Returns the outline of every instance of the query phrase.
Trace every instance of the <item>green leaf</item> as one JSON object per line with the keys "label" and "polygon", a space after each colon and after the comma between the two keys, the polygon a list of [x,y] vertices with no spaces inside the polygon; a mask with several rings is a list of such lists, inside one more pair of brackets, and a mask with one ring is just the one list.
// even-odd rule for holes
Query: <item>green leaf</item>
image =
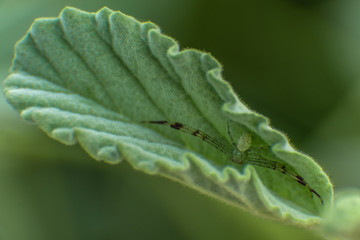
{"label": "green leaf", "polygon": [[162,34],[157,26],[149,22],[141,23],[127,15],[104,8],[96,13],[88,13],[72,8],[65,8],[58,19],[37,19],[27,34],[16,46],[16,54],[11,75],[4,81],[7,100],[19,111],[24,119],[34,122],[51,137],[65,144],[71,145],[79,143],[93,158],[111,163],[118,163],[124,158],[136,169],[152,174],[162,175],[229,203],[260,215],[288,223],[312,227],[322,221],[321,215],[324,209],[319,199],[311,197],[308,189],[287,175],[271,169],[233,163],[229,157],[197,138],[167,127],[139,123],[150,120],[165,120],[176,121],[201,130],[225,143],[230,143],[226,124],[230,120],[231,134],[237,139],[243,132],[252,132],[254,148],[259,147],[259,153],[264,158],[282,163],[305,179],[307,183],[321,195],[326,208],[332,206],[333,190],[329,179],[319,166],[309,157],[294,150],[284,135],[270,127],[267,118],[252,111],[240,101],[229,84],[221,78],[221,66],[210,54],[191,49],[180,51],[177,42]]}
{"label": "green leaf", "polygon": [[360,233],[360,191],[357,189],[347,189],[340,192],[336,194],[334,207],[325,215],[326,221],[324,221],[322,227],[323,233],[328,239],[332,239],[353,240],[359,239]]}

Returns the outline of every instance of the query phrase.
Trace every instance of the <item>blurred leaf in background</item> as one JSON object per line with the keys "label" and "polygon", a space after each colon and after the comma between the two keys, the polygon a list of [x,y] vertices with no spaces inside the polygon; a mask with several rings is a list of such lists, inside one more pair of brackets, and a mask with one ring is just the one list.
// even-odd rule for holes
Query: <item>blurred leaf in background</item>
{"label": "blurred leaf in background", "polygon": [[[164,32],[178,40],[183,47],[192,47],[210,52],[225,66],[224,76],[231,82],[238,93],[252,108],[269,117],[275,127],[287,132],[297,147],[315,157],[333,179],[335,186],[359,186],[360,178],[357,171],[359,167],[360,121],[359,103],[360,89],[359,85],[360,41],[358,18],[360,10],[360,2],[347,0],[311,1],[288,0],[256,1],[155,0],[91,1],[63,1],[5,0],[0,2],[0,32],[1,36],[0,59],[0,78],[5,78],[11,65],[15,44],[23,35],[35,18],[57,16],[67,4],[88,11],[96,11],[104,6],[130,14],[141,20],[150,20],[159,24]],[[34,126],[22,120],[0,96],[0,237],[7,239],[145,239],[220,239],[322,239],[305,231],[260,219],[187,189],[174,182],[136,172],[125,163],[114,166],[96,162],[88,157],[77,147],[66,147],[48,138]]]}

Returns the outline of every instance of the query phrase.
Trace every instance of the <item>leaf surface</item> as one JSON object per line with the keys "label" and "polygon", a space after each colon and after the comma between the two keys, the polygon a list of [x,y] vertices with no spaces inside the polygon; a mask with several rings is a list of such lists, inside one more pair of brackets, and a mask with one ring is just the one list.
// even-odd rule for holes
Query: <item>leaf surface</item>
{"label": "leaf surface", "polygon": [[227,131],[227,122],[230,121],[231,133],[237,139],[243,132],[252,132],[254,147],[262,147],[261,154],[264,158],[281,162],[304,178],[322,197],[326,206],[332,206],[333,191],[331,183],[320,167],[309,157],[294,150],[284,135],[270,127],[267,118],[251,110],[240,101],[229,84],[221,77],[222,67],[210,54],[190,49],[180,51],[177,42],[162,34],[157,26],[149,22],[142,23],[127,15],[104,8],[96,13],[88,13],[72,8],[65,8],[58,18],[36,20],[25,37],[16,45],[16,54],[11,75],[4,81],[7,100],[19,111],[24,119],[34,122],[51,137],[65,144],[71,145],[79,143],[93,158],[111,163],[117,163],[125,159],[135,168],[150,174],[162,175],[202,192],[257,214],[293,224],[308,226],[317,225],[321,220],[321,214],[324,208],[317,197],[312,198],[307,188],[279,172],[259,167],[232,163],[228,156],[197,138],[166,127],[140,123],[141,121],[156,120],[176,121],[201,130],[225,144],[231,143]]}

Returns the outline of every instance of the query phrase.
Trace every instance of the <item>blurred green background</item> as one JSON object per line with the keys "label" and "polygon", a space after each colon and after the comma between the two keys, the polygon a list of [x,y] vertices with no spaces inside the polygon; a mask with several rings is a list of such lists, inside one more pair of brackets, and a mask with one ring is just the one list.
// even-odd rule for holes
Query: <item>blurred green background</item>
{"label": "blurred green background", "polygon": [[[360,186],[360,80],[360,2],[355,0],[237,0],[103,0],[0,0],[0,79],[6,78],[12,61],[15,43],[24,35],[36,17],[56,17],[64,6],[72,6],[88,11],[96,11],[104,6],[127,13],[142,21],[150,20],[160,25],[164,33],[177,39],[183,47],[190,47],[211,52],[224,66],[224,77],[231,82],[241,98],[253,109],[269,117],[273,126],[287,133],[295,146],[302,151],[313,156],[330,176],[336,189]],[[19,115],[7,104],[1,94],[0,99],[0,239],[223,239],[322,239],[313,233],[297,228],[258,218],[163,178],[143,174],[132,169],[126,162],[113,166],[97,162],[89,157],[78,147],[67,147],[50,139],[35,126],[20,119]]]}

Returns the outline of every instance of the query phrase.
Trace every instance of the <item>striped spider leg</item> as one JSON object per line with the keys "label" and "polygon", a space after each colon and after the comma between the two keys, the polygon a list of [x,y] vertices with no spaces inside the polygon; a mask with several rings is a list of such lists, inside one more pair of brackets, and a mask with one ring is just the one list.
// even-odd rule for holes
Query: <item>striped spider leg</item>
{"label": "striped spider leg", "polygon": [[[192,128],[183,124],[178,122],[160,121],[144,121],[141,123],[157,124],[162,125],[166,125],[172,128],[200,138],[205,142],[219,150],[224,153],[230,156],[233,162],[239,164],[249,164],[275,170],[287,175],[305,187],[310,191],[311,196],[312,198],[314,193],[320,200],[323,205],[323,200],[319,193],[318,193],[312,188],[309,185],[302,177],[293,171],[289,169],[283,164],[275,161],[269,160],[262,158],[258,152],[258,148],[251,148],[252,138],[250,133],[246,132],[242,135],[241,135],[236,144],[231,134],[230,130],[229,121],[227,124],[227,128],[228,134],[230,138],[232,146],[223,143],[212,137],[200,130]],[[262,147],[259,148],[261,151]]]}

